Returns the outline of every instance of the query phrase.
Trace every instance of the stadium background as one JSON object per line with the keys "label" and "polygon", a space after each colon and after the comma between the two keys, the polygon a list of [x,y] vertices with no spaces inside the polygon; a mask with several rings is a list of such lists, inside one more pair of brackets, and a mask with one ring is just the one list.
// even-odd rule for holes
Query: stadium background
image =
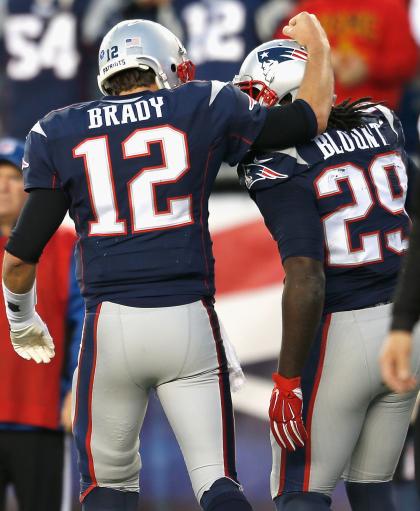
{"label": "stadium background", "polygon": [[[101,37],[114,23],[127,17],[141,17],[162,22],[181,36],[198,68],[198,77],[230,80],[237,71],[241,60],[252,47],[271,37],[289,14],[297,9],[299,2],[275,0],[36,0],[0,0],[0,136],[24,136],[37,119],[52,109],[69,103],[97,97],[96,78],[96,52]],[[281,336],[281,297],[283,273],[276,248],[266,231],[255,207],[237,183],[235,169],[223,167],[211,200],[210,221],[216,258],[217,310],[244,366],[247,382],[244,388],[235,395],[238,472],[250,500],[259,511],[272,510],[268,484],[271,458],[266,417],[271,385],[270,376],[275,367]],[[141,441],[143,468],[141,476],[142,509],[149,511],[197,510],[180,452],[156,397],[152,395]],[[418,74],[414,77],[415,65],[410,80],[403,80],[403,91],[398,110],[405,126],[408,149],[415,158],[419,157],[417,125],[420,99]],[[412,445],[408,441],[398,478],[398,510],[420,509],[411,481],[413,477]],[[78,480],[73,446],[69,437],[66,480],[63,510],[77,509]],[[412,32],[418,43],[420,30],[419,1],[394,0],[403,4],[409,12]],[[341,485],[334,495],[334,511],[349,511]],[[11,493],[8,510],[16,509]],[[368,3],[353,1],[354,6]]]}

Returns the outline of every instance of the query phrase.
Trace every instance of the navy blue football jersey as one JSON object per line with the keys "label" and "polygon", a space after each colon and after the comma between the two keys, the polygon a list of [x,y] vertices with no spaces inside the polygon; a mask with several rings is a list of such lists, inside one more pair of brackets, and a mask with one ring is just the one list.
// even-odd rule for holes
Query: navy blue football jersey
{"label": "navy blue football jersey", "polygon": [[406,168],[407,159],[404,150],[404,137],[400,121],[389,109],[380,106],[367,110],[364,126],[350,131],[329,130],[309,143],[284,151],[266,154],[249,154],[240,168],[240,174],[260,210],[273,237],[278,243],[282,259],[292,256],[310,257],[324,261],[326,277],[326,312],[359,309],[391,300],[401,262],[401,257],[406,249],[410,221],[405,209],[408,182]]}
{"label": "navy blue football jersey", "polygon": [[257,36],[255,14],[265,0],[173,0],[172,5],[182,26],[184,34],[183,40],[187,49],[189,57],[196,66],[196,78],[206,80],[215,79],[224,81],[231,80],[237,74],[242,63],[247,54],[261,42]]}
{"label": "navy blue football jersey", "polygon": [[5,128],[10,135],[20,138],[24,138],[33,124],[40,118],[53,109],[81,100],[83,91],[82,81],[84,77],[79,74],[82,58],[79,34],[82,20],[90,0],[69,0],[65,2],[58,0],[6,0],[5,15],[1,48],[5,65],[4,88],[3,92],[4,102]]}
{"label": "navy blue football jersey", "polygon": [[213,259],[208,224],[208,198],[222,160],[234,166],[242,159],[262,128],[267,110],[229,83],[193,81],[172,90],[147,91],[125,96],[109,96],[96,101],[74,105],[52,112],[35,125],[28,136],[23,166],[26,191],[36,188],[62,188],[70,198],[70,214],[75,223],[79,238],[77,249],[77,273],[82,292],[89,307],[106,300],[117,303],[136,306],[165,306],[186,303],[214,294]]}

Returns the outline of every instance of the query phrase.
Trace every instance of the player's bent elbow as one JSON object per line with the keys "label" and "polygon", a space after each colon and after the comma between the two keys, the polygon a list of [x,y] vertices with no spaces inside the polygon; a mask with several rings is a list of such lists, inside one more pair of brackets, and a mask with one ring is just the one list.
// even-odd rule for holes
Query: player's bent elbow
{"label": "player's bent elbow", "polygon": [[13,255],[9,251],[5,250],[3,262],[2,275],[3,282],[8,286],[16,281],[26,277],[35,273],[35,264],[26,262],[19,258]]}
{"label": "player's bent elbow", "polygon": [[5,269],[20,268],[29,265],[34,265],[31,263],[25,262],[25,261],[5,250],[3,262],[3,271],[5,271]]}

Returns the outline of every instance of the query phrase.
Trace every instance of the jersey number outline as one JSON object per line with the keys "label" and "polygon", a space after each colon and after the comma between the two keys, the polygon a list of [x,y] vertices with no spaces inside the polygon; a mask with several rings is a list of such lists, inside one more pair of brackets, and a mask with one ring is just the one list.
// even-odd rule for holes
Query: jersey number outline
{"label": "jersey number outline", "polygon": [[200,2],[194,2],[187,6],[181,15],[186,23],[189,36],[189,54],[193,62],[197,65],[214,61],[225,61],[230,62],[241,61],[246,51],[244,38],[242,34],[246,25],[246,8],[239,0],[225,0],[204,4]]}
{"label": "jersey number outline", "polygon": [[44,70],[52,70],[56,78],[62,80],[67,80],[75,78],[79,66],[80,56],[77,46],[77,19],[71,12],[61,12],[45,22],[42,18],[29,14],[18,14],[9,16],[4,28],[5,36],[5,45],[10,57],[6,67],[7,74],[12,80],[27,81],[34,79]]}
{"label": "jersey number outline", "polygon": [[[381,241],[381,230],[359,234],[360,248],[352,248],[349,224],[362,220],[368,217],[375,203],[369,182],[365,174],[364,169],[351,162],[342,164],[327,168],[314,182],[317,197],[320,199],[343,193],[339,183],[346,181],[352,195],[352,202],[343,205],[323,217],[323,222],[328,265],[335,267],[348,267],[372,264],[383,261],[383,255]],[[404,164],[400,154],[394,151],[375,156],[369,164],[368,171],[375,193],[377,204],[393,215],[407,214],[404,207],[407,188],[407,176]],[[384,232],[386,247],[397,254],[402,254],[408,247],[408,241],[404,239],[402,228]],[[391,170],[395,172],[402,192],[397,194],[393,191],[388,174]]]}
{"label": "jersey number outline", "polygon": [[[132,233],[136,233],[180,227],[194,223],[192,208],[192,195],[167,197],[167,210],[158,211],[156,196],[156,186],[174,183],[181,179],[190,168],[189,154],[186,134],[170,125],[147,128],[140,128],[131,133],[121,144],[123,159],[140,158],[150,156],[150,145],[154,143],[160,144],[163,163],[152,167],[143,167],[127,182],[128,202],[131,215]],[[96,220],[89,221],[89,236],[110,236],[127,234],[127,223],[125,219],[121,219],[119,214],[107,135],[85,139],[73,149],[73,158],[83,158],[91,206]]]}

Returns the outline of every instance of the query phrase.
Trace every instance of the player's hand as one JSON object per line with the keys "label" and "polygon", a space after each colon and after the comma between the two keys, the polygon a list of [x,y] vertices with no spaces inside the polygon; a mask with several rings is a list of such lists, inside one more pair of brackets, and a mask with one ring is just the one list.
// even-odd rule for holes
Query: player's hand
{"label": "player's hand", "polygon": [[19,329],[13,325],[11,326],[10,335],[12,344],[14,349],[18,355],[27,360],[33,360],[37,363],[49,363],[55,354],[53,341],[45,324],[37,313],[35,313],[31,324],[22,329]]}
{"label": "player's hand", "polygon": [[327,36],[319,21],[315,15],[307,12],[302,12],[291,18],[287,26],[282,29],[284,35],[297,41],[301,45],[306,47],[309,53],[314,50],[323,48],[324,49],[329,49],[329,44]]}
{"label": "player's hand", "polygon": [[412,390],[416,387],[417,382],[411,371],[412,334],[410,332],[401,330],[395,330],[390,332],[381,351],[380,360],[381,371],[383,380],[388,387],[395,392],[400,393],[404,393]]}
{"label": "player's hand", "polygon": [[269,410],[270,424],[272,434],[281,448],[293,451],[298,447],[303,447],[308,437],[302,418],[302,398],[301,381],[300,377],[290,378],[286,378],[277,373],[273,373],[273,379],[275,386],[272,393]]}

